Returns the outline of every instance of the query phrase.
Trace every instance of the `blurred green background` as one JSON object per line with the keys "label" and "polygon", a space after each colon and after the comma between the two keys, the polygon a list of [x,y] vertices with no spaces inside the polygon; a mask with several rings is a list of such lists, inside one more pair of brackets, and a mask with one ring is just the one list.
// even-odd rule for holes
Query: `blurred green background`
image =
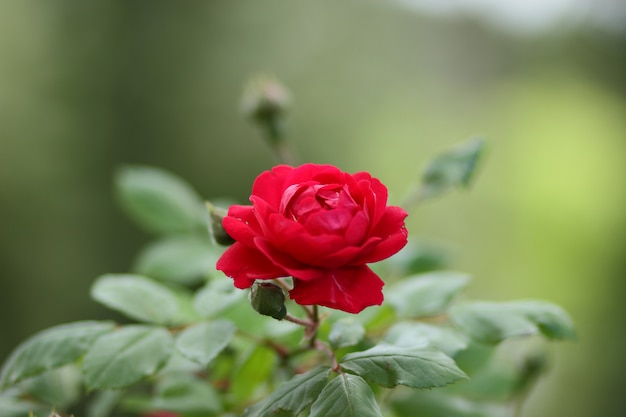
{"label": "blurred green background", "polygon": [[487,137],[489,155],[472,190],[425,204],[409,216],[410,238],[451,250],[453,267],[475,276],[466,296],[476,299],[505,300],[533,297],[550,300],[567,308],[577,324],[580,341],[552,346],[552,372],[540,382],[525,409],[525,416],[624,416],[626,318],[626,182],[626,37],[619,24],[624,11],[617,2],[569,1],[580,13],[559,15],[535,28],[531,21],[508,21],[482,1],[482,8],[442,7],[408,7],[409,1],[136,1],[0,0],[0,360],[24,338],[50,325],[82,319],[108,317],[109,313],[87,297],[92,280],[104,273],[129,271],[133,257],[150,238],[122,215],[111,192],[114,169],[125,163],[156,165],[186,178],[206,198],[232,196],[244,202],[254,177],[275,163],[256,130],[242,119],[238,108],[243,84],[250,76],[263,72],[277,76],[290,88],[295,99],[287,128],[302,161],[336,164],[348,172],[368,170],[387,184],[396,203],[417,180],[423,165],[437,153],[476,133]]}

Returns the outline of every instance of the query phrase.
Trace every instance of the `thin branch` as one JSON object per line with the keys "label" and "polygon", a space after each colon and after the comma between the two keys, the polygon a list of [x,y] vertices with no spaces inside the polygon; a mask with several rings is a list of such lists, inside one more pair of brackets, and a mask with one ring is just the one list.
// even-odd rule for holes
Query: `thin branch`
{"label": "thin branch", "polygon": [[285,283],[282,279],[275,279],[274,282],[281,287],[284,291],[288,292],[292,289],[287,285],[286,281]]}
{"label": "thin branch", "polygon": [[292,316],[288,314],[284,317],[284,321],[285,320],[307,327],[307,328],[316,327],[315,323],[311,321],[307,320],[305,320]]}
{"label": "thin branch", "polygon": [[322,342],[320,340],[316,340],[314,344],[315,349],[323,352],[327,354],[331,360],[332,366],[332,370],[341,374],[343,373],[335,355],[333,351],[329,348]]}

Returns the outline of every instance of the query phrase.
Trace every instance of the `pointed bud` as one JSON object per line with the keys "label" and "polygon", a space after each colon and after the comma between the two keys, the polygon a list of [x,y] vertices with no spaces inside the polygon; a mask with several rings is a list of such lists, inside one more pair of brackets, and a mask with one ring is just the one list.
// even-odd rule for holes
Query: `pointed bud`
{"label": "pointed bud", "polygon": [[206,202],[206,205],[209,212],[209,230],[211,237],[217,244],[225,246],[229,246],[236,242],[234,239],[228,235],[228,233],[224,230],[222,222],[224,218],[227,214],[227,211],[215,206],[209,202]]}
{"label": "pointed bud", "polygon": [[270,130],[269,138],[273,140],[279,140],[282,136],[279,131],[282,119],[289,105],[290,99],[290,95],[287,89],[275,79],[267,76],[259,76],[249,81],[244,91],[242,102],[242,110],[245,116],[257,123]]}
{"label": "pointed bud", "polygon": [[285,305],[285,295],[283,289],[276,285],[271,283],[256,283],[251,289],[251,305],[257,312],[263,315],[270,316],[278,320],[282,320],[286,316],[287,312]]}

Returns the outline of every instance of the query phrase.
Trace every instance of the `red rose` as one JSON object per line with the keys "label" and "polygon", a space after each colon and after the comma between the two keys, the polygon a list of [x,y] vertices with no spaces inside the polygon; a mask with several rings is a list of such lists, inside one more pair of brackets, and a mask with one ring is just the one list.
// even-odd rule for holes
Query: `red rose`
{"label": "red rose", "polygon": [[252,206],[232,205],[222,223],[227,233],[236,241],[219,259],[217,268],[233,279],[235,287],[243,289],[249,287],[256,281],[292,276],[294,285],[289,296],[300,305],[320,305],[356,314],[370,305],[380,305],[383,300],[382,288],[384,283],[366,264],[382,260],[398,252],[407,242],[407,231],[403,223],[407,213],[401,208],[387,205],[387,189],[381,182],[365,172],[349,174],[329,165],[306,164],[295,168],[283,164],[259,175],[253,185],[251,198]]}

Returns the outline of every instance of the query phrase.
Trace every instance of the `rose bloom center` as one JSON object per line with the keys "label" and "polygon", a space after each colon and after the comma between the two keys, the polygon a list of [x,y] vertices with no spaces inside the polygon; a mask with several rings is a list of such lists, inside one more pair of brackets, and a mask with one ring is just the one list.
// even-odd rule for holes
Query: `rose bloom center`
{"label": "rose bloom center", "polygon": [[326,234],[334,234],[343,235],[352,222],[357,213],[363,213],[362,208],[353,198],[346,185],[332,184],[310,184],[304,183],[289,186],[284,192],[281,200],[280,211],[284,216],[303,225],[311,233],[315,235]]}

